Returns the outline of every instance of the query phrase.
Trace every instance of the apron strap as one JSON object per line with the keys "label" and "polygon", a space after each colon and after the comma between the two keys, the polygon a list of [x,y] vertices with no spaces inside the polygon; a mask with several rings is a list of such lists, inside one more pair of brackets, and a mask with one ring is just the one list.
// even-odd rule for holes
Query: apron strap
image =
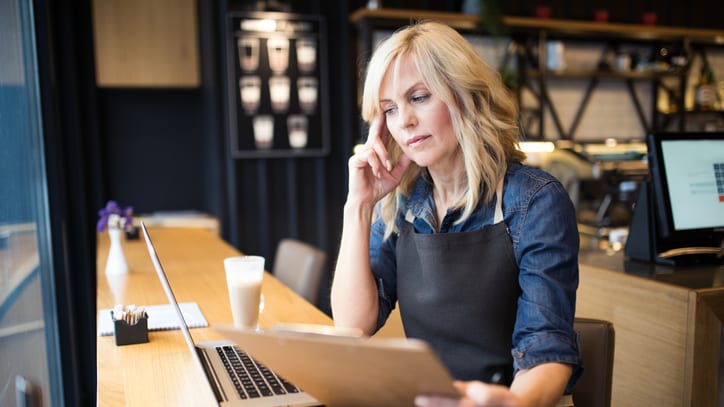
{"label": "apron strap", "polygon": [[499,182],[496,192],[496,203],[493,223],[496,224],[502,222],[504,218],[503,215],[502,206],[503,192],[504,176]]}
{"label": "apron strap", "polygon": [[[496,204],[495,208],[493,224],[501,223],[504,219],[502,207],[503,187],[504,182],[504,178],[499,181],[496,191]],[[408,209],[405,215],[405,220],[410,223],[414,222],[415,217],[410,209]]]}

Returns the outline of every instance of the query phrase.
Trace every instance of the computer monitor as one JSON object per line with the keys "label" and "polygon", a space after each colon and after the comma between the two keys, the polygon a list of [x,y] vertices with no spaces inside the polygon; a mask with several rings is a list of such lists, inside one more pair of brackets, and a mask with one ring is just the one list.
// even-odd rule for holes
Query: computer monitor
{"label": "computer monitor", "polygon": [[650,181],[642,185],[635,209],[624,254],[634,259],[669,264],[722,262],[722,241],[724,237],[724,133],[697,133],[654,133],[647,136],[647,144]]}

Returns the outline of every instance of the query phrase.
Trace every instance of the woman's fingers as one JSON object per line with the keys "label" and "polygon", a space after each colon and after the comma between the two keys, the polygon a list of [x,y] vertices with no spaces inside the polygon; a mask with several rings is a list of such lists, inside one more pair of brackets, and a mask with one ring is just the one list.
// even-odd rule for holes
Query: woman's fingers
{"label": "woman's fingers", "polygon": [[400,157],[397,164],[393,166],[386,144],[391,136],[388,131],[385,119],[384,114],[380,113],[371,121],[368,138],[363,148],[359,151],[351,158],[349,163],[350,169],[365,170],[368,168],[372,176],[377,179],[383,181],[385,189],[397,184],[410,164],[410,160],[404,156]]}
{"label": "woman's fingers", "polygon": [[383,144],[387,142],[387,136],[388,136],[385,117],[381,112],[373,119],[370,125],[368,136],[368,141],[372,141],[380,140]]}
{"label": "woman's fingers", "polygon": [[379,179],[383,179],[391,177],[398,183],[411,163],[411,161],[407,156],[403,155],[399,158],[398,162],[393,166],[389,159],[384,161],[374,149],[368,149],[362,153],[363,155],[360,159],[370,167],[374,176]]}
{"label": "woman's fingers", "polygon": [[463,404],[463,400],[453,398],[449,398],[438,396],[430,396],[422,395],[416,397],[414,401],[416,407],[475,407],[471,404]]}
{"label": "woman's fingers", "polygon": [[388,172],[392,170],[392,166],[386,146],[386,144],[390,136],[388,132],[385,119],[383,114],[379,114],[371,123],[366,144],[366,146],[372,148],[376,153],[380,161]]}
{"label": "woman's fingers", "polygon": [[363,169],[361,168],[369,167],[375,177],[380,179],[384,167],[375,150],[368,146],[365,146],[364,148],[353,156],[350,161],[350,166],[354,168]]}
{"label": "woman's fingers", "polygon": [[516,401],[512,395],[506,387],[498,385],[490,385],[476,381],[471,382],[455,382],[456,388],[462,393],[463,397],[459,398],[446,397],[433,395],[420,395],[415,398],[415,405],[418,407],[485,407],[490,406],[503,407],[517,405]]}

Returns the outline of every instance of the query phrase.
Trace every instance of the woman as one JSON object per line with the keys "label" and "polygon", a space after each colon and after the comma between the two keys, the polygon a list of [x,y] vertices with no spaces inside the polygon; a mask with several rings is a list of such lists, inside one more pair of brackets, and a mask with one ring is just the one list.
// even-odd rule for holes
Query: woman
{"label": "woman", "polygon": [[578,236],[573,205],[562,186],[549,174],[521,165],[525,155],[516,148],[519,135],[516,105],[495,71],[486,65],[466,40],[453,29],[439,23],[425,21],[400,30],[378,46],[369,63],[364,89],[362,115],[371,125],[367,144],[349,160],[349,191],[345,206],[343,231],[331,296],[335,325],[359,328],[370,335],[380,328],[397,303],[407,336],[428,340],[456,379],[463,398],[451,401],[424,395],[415,400],[420,405],[469,405],[554,406],[576,381],[580,364],[576,335],[572,329],[578,274]]}

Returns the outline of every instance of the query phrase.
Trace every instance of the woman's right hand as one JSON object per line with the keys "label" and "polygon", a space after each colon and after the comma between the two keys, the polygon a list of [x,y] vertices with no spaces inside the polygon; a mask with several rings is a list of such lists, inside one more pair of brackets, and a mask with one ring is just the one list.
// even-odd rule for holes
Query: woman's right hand
{"label": "woman's right hand", "polygon": [[371,123],[367,141],[362,149],[352,156],[349,161],[349,183],[348,202],[352,201],[373,206],[378,201],[398,185],[405,171],[409,167],[411,160],[403,154],[393,169],[386,144],[391,136],[387,130],[384,114],[380,113]]}

